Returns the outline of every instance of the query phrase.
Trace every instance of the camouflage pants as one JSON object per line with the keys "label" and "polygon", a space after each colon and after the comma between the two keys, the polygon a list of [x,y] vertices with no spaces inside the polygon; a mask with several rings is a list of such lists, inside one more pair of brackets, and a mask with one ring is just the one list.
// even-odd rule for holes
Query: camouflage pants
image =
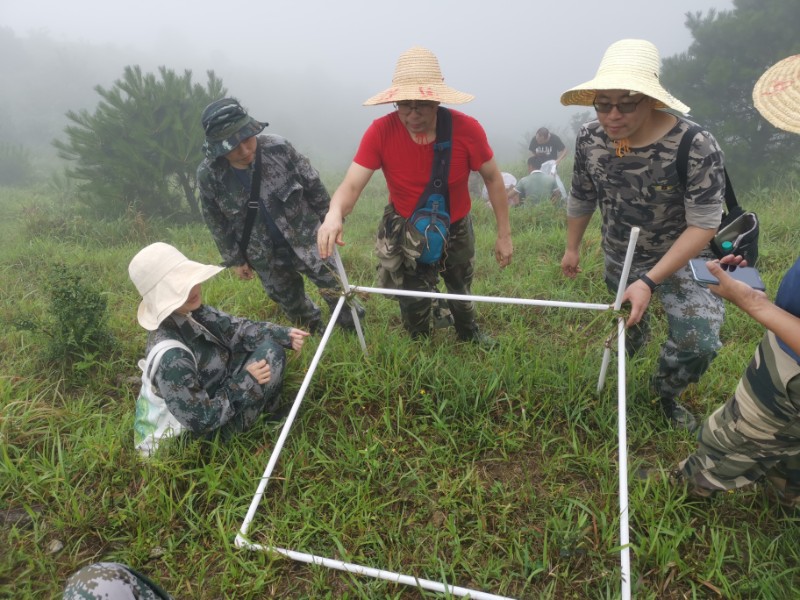
{"label": "camouflage pants", "polygon": [[[303,327],[308,327],[321,322],[321,310],[308,296],[305,292],[303,275],[307,276],[319,289],[323,298],[332,311],[339,299],[341,286],[337,276],[333,260],[328,261],[329,269],[324,269],[318,273],[308,268],[290,247],[278,247],[273,249],[271,259],[258,259],[250,261],[250,265],[257,273],[268,296],[277,303],[292,322]],[[345,327],[354,328],[352,312],[346,307],[340,314],[339,323]],[[365,314],[363,307],[353,299],[347,306],[354,305],[360,318]]]}
{"label": "camouflage pants", "polygon": [[734,395],[706,419],[698,435],[698,449],[680,464],[680,476],[696,495],[707,496],[716,491],[737,489],[765,478],[772,484],[781,502],[791,506],[800,506],[800,367],[778,347],[773,334],[768,333],[759,346]]}
{"label": "camouflage pants", "polygon": [[[451,224],[444,258],[435,264],[425,264],[415,263],[414,268],[404,268],[402,289],[429,292],[437,290],[440,273],[448,293],[469,295],[474,272],[475,239],[471,216],[467,216]],[[432,301],[428,298],[418,298],[401,296],[398,300],[404,327],[413,336],[424,336],[431,332]],[[479,329],[475,319],[476,313],[474,303],[470,301],[448,300],[447,304],[453,317],[454,324],[458,337],[465,340],[473,339]]]}
{"label": "camouflage pants", "polygon": [[[687,265],[665,280],[653,295],[659,298],[668,321],[668,338],[661,347],[658,368],[651,381],[654,394],[663,399],[677,399],[691,383],[696,383],[707,369],[721,346],[719,335],[724,316],[724,305],[721,299],[694,281]],[[642,348],[649,338],[650,309],[637,325],[626,330],[626,347],[628,355],[632,356]],[[606,268],[606,282],[610,291],[616,293],[621,273],[608,262]],[[642,272],[638,272],[630,277],[629,284],[636,280]]]}
{"label": "camouflage pants", "polygon": [[72,575],[67,582],[63,595],[63,600],[169,600],[170,596],[148,578],[124,565],[116,563],[94,563],[83,568]]}
{"label": "camouflage pants", "polygon": [[237,406],[235,416],[219,429],[219,434],[224,439],[236,433],[249,429],[263,413],[269,414],[275,412],[278,406],[283,383],[286,360],[286,353],[284,348],[275,341],[266,341],[257,347],[253,352],[234,354],[231,358],[229,368],[234,374],[244,370],[246,365],[252,362],[266,359],[270,367],[270,382],[260,386],[264,393],[255,402],[249,403],[245,406]]}

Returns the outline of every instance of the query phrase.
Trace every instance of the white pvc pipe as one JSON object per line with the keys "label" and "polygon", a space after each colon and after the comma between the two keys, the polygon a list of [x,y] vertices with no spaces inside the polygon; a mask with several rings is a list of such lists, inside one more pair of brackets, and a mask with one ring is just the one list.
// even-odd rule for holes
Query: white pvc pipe
{"label": "white pvc pipe", "polygon": [[[641,229],[635,226],[631,231],[625,259],[613,307],[616,311],[620,310],[622,298],[627,287],[627,283],[635,251],[635,246]],[[606,345],[603,356],[597,388],[598,393],[603,390],[607,370],[610,360],[610,346]]]}
{"label": "white pvc pipe", "polygon": [[309,386],[329,338],[344,304],[345,296],[340,296],[329,321],[325,331],[295,399],[274,448],[270,458],[240,529],[240,536],[246,536],[250,524],[253,519],[258,506],[271,476],[291,427]]}
{"label": "white pvc pipe", "polygon": [[236,536],[236,546],[255,550],[278,553],[296,561],[319,565],[355,574],[376,578],[442,593],[447,593],[457,596],[468,596],[472,599],[479,600],[514,600],[512,598],[460,587],[383,570],[337,560],[299,552],[272,546],[265,546],[248,542],[240,536]]}
{"label": "white pvc pipe", "polygon": [[447,293],[416,291],[358,286],[351,286],[351,290],[367,293],[374,293],[386,295],[416,297],[439,298],[466,301],[541,306],[588,309],[593,310],[607,310],[611,309],[611,304],[603,304],[525,299],[505,297],[468,295]]}
{"label": "white pvc pipe", "polygon": [[[289,432],[345,301],[342,295],[331,315],[330,320],[290,411],[235,541],[237,547],[277,553],[297,561],[314,564],[362,575],[457,596],[468,596],[476,600],[514,600],[507,597],[418,578],[393,572],[281,548],[251,543],[245,538]],[[630,600],[630,565],[628,507],[626,409],[624,319],[618,319],[619,435],[620,489],[620,532],[622,587],[622,600]],[[344,288],[349,290],[388,295],[438,298],[495,303],[603,310],[609,310],[613,305],[573,302],[568,302],[413,291],[348,285],[343,266],[337,252],[335,257]],[[633,256],[633,247],[639,232],[639,228],[633,228],[621,281],[614,308],[619,309]],[[366,346],[356,311],[351,308],[362,348],[366,353]],[[602,389],[607,361],[605,355],[598,390]],[[610,355],[610,348],[606,348],[606,354]]]}
{"label": "white pvc pipe", "polygon": [[[363,351],[366,356],[368,354],[365,340],[360,320],[355,307],[351,305],[350,307],[351,313],[358,337]],[[350,288],[347,277],[338,249],[334,245],[334,259],[344,290],[349,290]]]}
{"label": "white pvc pipe", "polygon": [[620,530],[621,564],[621,600],[631,600],[631,577],[629,535],[628,478],[627,433],[626,400],[626,365],[625,342],[625,328],[624,319],[620,318],[617,326],[618,338],[617,348],[618,356],[618,426],[619,480]]}

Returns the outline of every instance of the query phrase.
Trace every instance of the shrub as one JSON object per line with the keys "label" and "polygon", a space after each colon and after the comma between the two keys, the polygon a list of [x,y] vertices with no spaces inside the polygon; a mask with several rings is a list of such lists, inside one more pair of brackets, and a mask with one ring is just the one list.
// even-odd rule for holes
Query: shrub
{"label": "shrub", "polygon": [[70,267],[64,264],[57,264],[50,269],[45,279],[44,290],[49,301],[49,309],[45,315],[18,319],[14,324],[17,329],[31,331],[46,338],[47,342],[43,347],[45,354],[43,358],[49,361],[58,361],[73,369],[82,370],[92,365],[97,354],[115,349],[116,342],[107,325],[108,315],[106,299],[90,285],[85,282],[83,276],[76,267]]}

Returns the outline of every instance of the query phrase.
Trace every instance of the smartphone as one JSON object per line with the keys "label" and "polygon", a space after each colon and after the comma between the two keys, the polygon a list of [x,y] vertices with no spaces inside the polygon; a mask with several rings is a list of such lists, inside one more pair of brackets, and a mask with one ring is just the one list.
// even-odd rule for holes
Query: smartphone
{"label": "smartphone", "polygon": [[[734,279],[744,282],[754,289],[764,291],[765,285],[756,269],[752,267],[743,267],[739,266],[734,270],[727,273]],[[689,263],[694,279],[702,285],[715,285],[719,283],[718,279],[710,273],[706,265],[706,259],[691,259]]]}

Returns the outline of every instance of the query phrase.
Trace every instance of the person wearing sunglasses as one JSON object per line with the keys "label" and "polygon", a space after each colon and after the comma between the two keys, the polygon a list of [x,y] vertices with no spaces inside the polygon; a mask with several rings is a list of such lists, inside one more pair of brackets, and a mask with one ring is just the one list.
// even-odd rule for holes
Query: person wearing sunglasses
{"label": "person wearing sunglasses", "polygon": [[[395,110],[373,122],[364,135],[344,179],[332,196],[329,210],[318,232],[318,248],[322,259],[331,255],[336,245],[343,246],[343,219],[350,213],[375,170],[382,169],[388,189],[389,203],[380,224],[376,246],[379,260],[378,280],[381,287],[426,292],[437,289],[440,273],[449,293],[469,295],[474,271],[475,239],[470,213],[471,201],[468,186],[470,171],[479,172],[486,186],[497,224],[497,236],[494,249],[495,259],[502,269],[509,265],[513,255],[506,188],[484,131],[478,121],[458,111],[440,108],[439,104],[462,104],[472,100],[473,96],[445,85],[437,58],[429,49],[414,47],[403,53],[398,60],[391,86],[365,101],[364,106],[391,104]],[[444,254],[433,263],[422,263],[415,259],[407,223],[431,179],[439,111],[448,110],[452,120],[448,185],[450,226]],[[490,348],[495,343],[478,327],[474,302],[449,300],[448,304],[458,339]],[[414,338],[427,338],[432,334],[431,299],[401,296],[398,300],[404,327]]]}
{"label": "person wearing sunglasses", "polygon": [[649,306],[654,296],[658,296],[668,321],[668,337],[661,347],[657,369],[651,378],[649,398],[658,404],[672,427],[693,431],[696,427],[695,417],[679,400],[686,388],[700,379],[721,347],[719,333],[724,317],[724,305],[718,297],[694,282],[687,262],[694,257],[713,258],[709,245],[721,222],[725,183],[722,151],[711,133],[702,130],[692,138],[685,186],[681,184],[676,165],[677,148],[685,132],[694,124],[678,116],[687,113],[690,108],[671,95],[659,82],[660,60],[657,48],[646,40],[627,39],[616,42],[607,49],[594,78],[565,92],[560,98],[563,105],[594,106],[598,120],[584,124],[577,138],[571,191],[567,203],[568,218],[566,248],[561,264],[563,274],[571,279],[578,275],[581,242],[595,210],[600,207],[606,284],[613,293],[618,287],[632,227],[641,228],[623,301],[631,307],[626,324],[626,346],[629,357],[642,348],[649,336]]}

